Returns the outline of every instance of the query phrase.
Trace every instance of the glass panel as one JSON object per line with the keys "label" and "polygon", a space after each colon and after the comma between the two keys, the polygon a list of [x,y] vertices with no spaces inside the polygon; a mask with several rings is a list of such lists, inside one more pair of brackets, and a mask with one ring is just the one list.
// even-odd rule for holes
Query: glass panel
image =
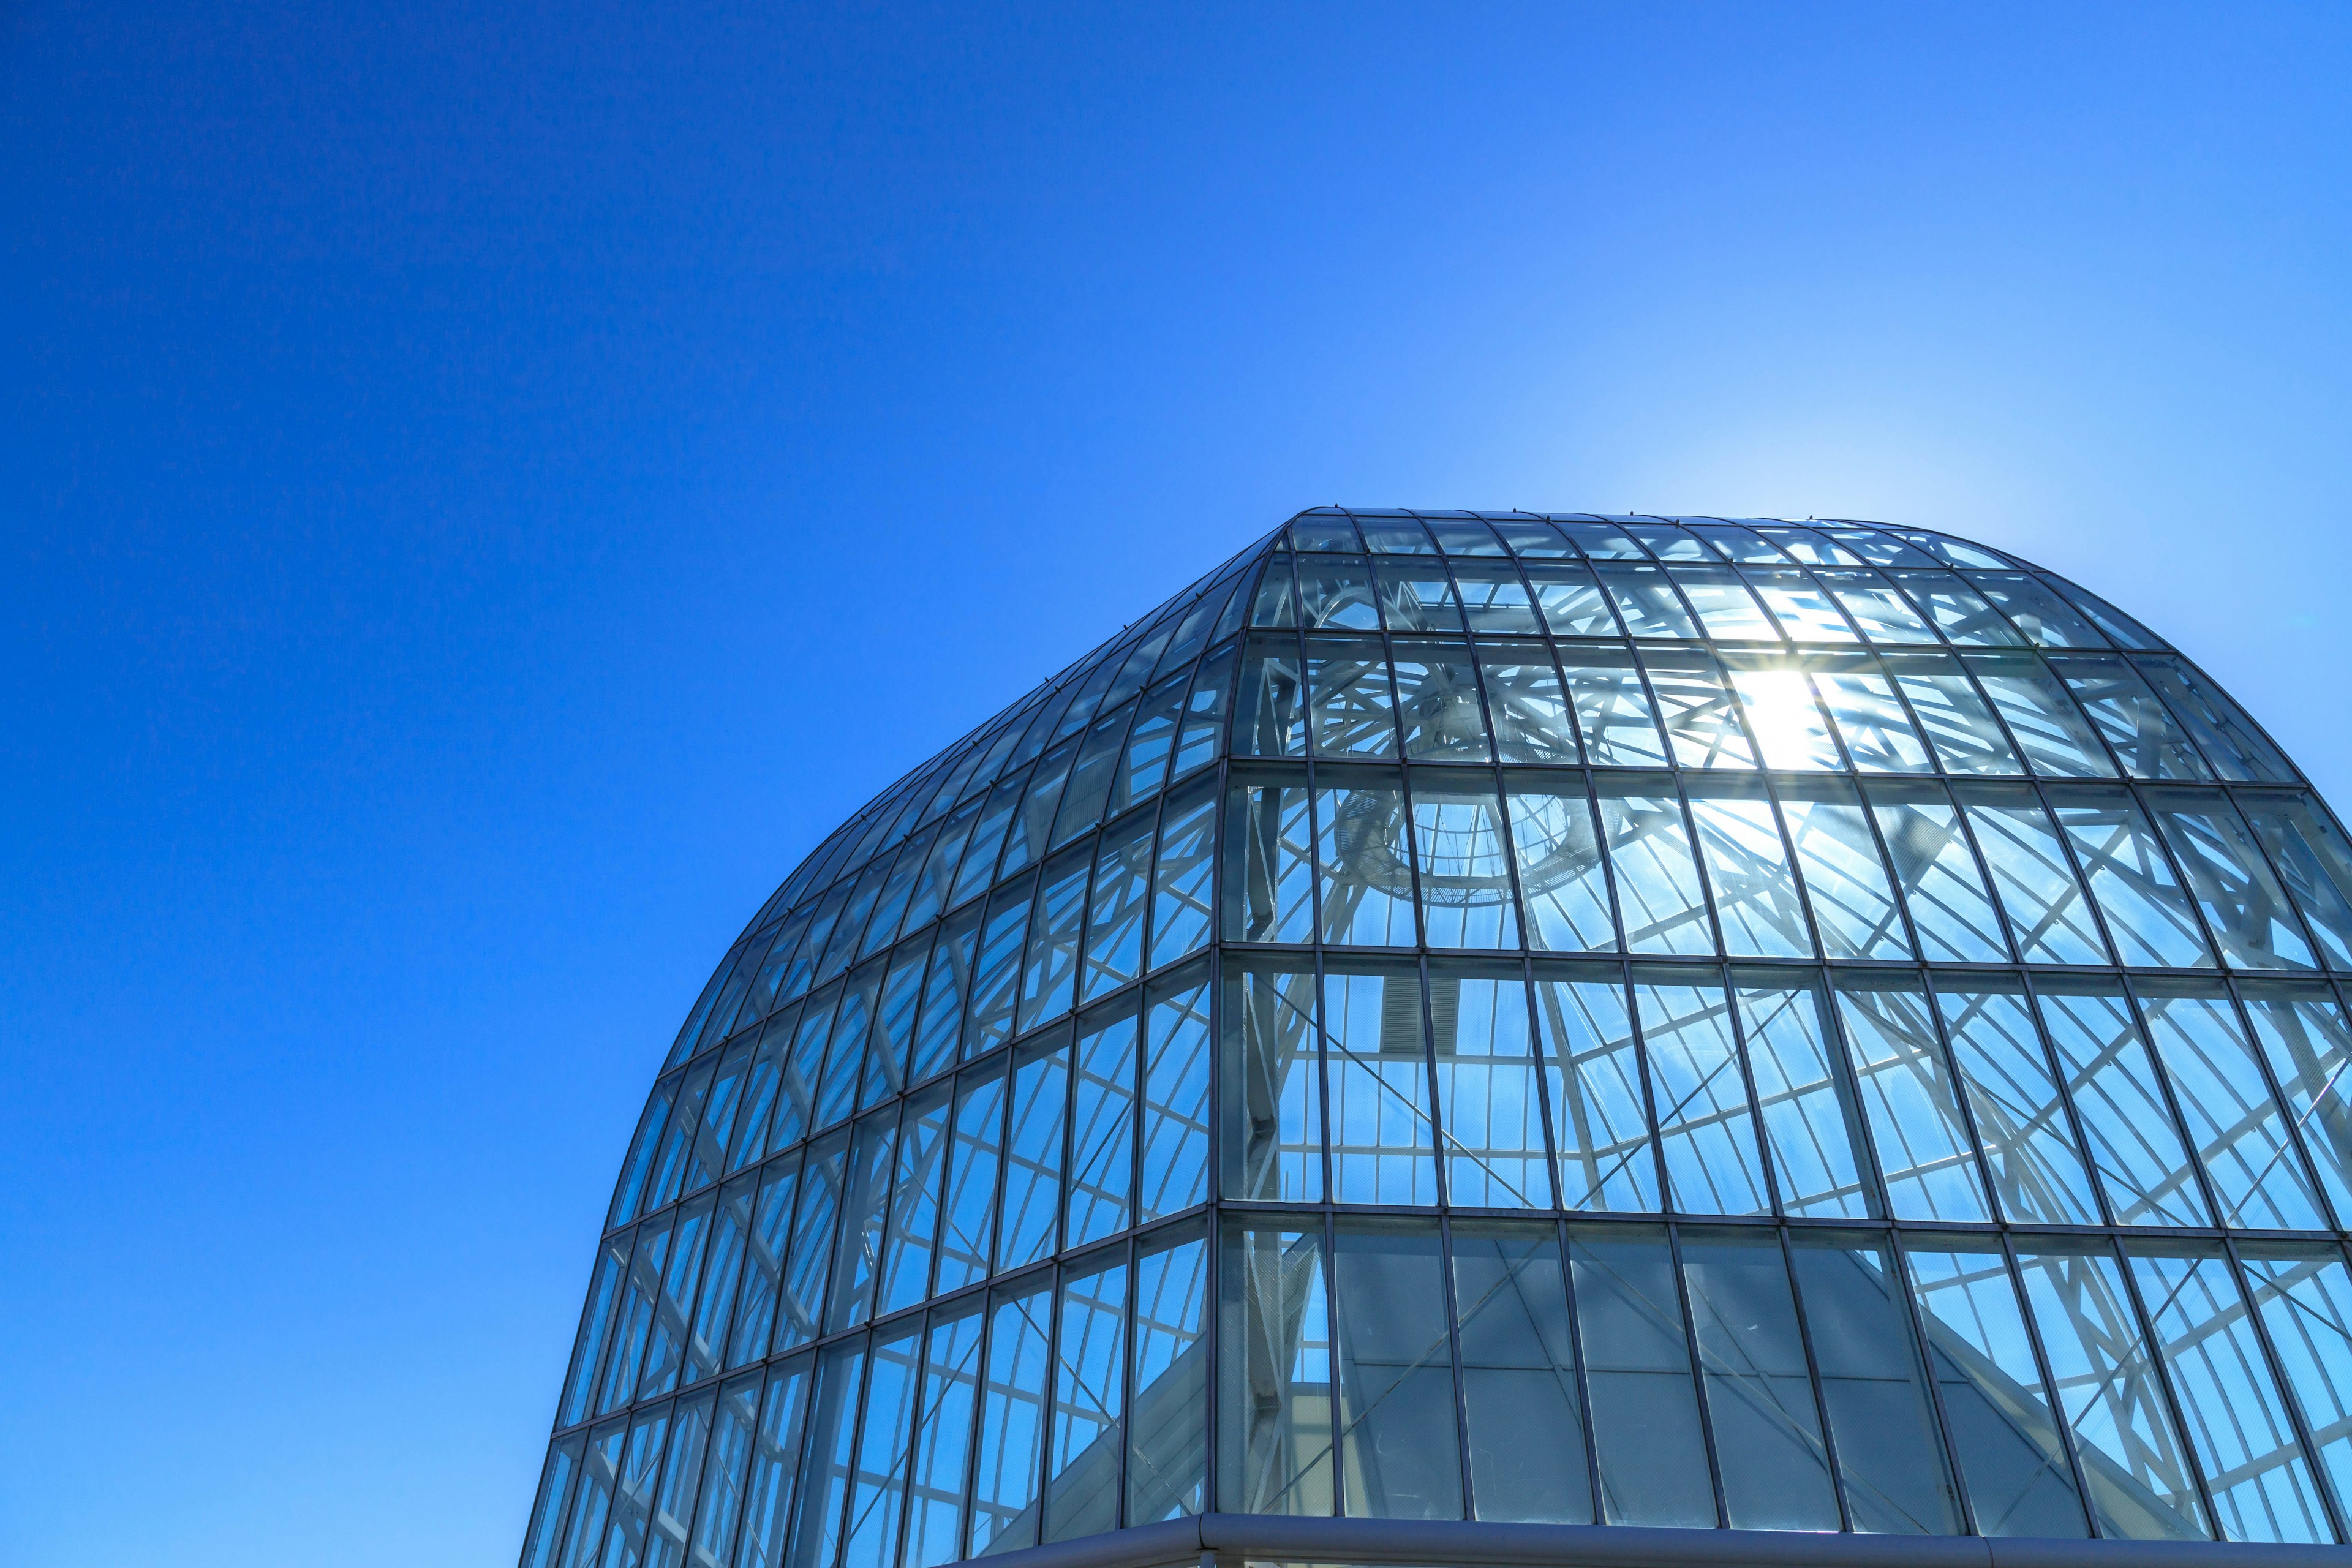
{"label": "glass panel", "polygon": [[2340,1222],[2352,1214],[2352,1035],[2333,999],[2299,991],[2292,993],[2250,988],[2246,1002],[2255,1033],[2302,1142],[2311,1154]]}
{"label": "glass panel", "polygon": [[1785,637],[1799,642],[1851,644],[1861,640],[1825,592],[1802,572],[1790,568],[1749,567],[1745,575],[1780,623]]}
{"label": "glass panel", "polygon": [[1022,973],[1018,1031],[1024,1033],[1069,1011],[1074,1000],[1080,934],[1086,913],[1089,858],[1085,848],[1063,858],[1046,868],[1035,908]]}
{"label": "glass panel", "polygon": [[1137,1078],[1138,1011],[1132,997],[1125,1005],[1083,1021],[1076,1047],[1066,1246],[1081,1246],[1127,1229],[1135,1152],[1134,1100]]}
{"label": "glass panel", "polygon": [[907,1568],[938,1568],[961,1557],[963,1534],[963,1500],[968,1453],[977,1405],[983,1313],[976,1307],[934,1316],[929,1328],[921,1395],[918,1406],[906,1552]]}
{"label": "glass panel", "polygon": [[1315,978],[1311,966],[1286,966],[1270,961],[1227,967],[1223,1019],[1225,1123],[1223,1191],[1229,1198],[1319,1201],[1323,1187],[1321,1104],[1315,1073],[1319,1053],[1312,1033]]}
{"label": "glass panel", "polygon": [[626,1234],[604,1239],[592,1274],[592,1283],[559,1408],[558,1426],[572,1426],[587,1417],[606,1344],[610,1342],[622,1293],[622,1283],[627,1271],[632,1237]]}
{"label": "glass panel", "polygon": [[1979,573],[1969,579],[1986,597],[2001,609],[2027,641],[2044,647],[2103,647],[2107,642],[2081,615],[2042,583],[2022,574]]}
{"label": "glass panel", "polygon": [[2258,847],[2225,795],[2218,790],[2181,790],[2152,794],[2152,813],[2178,859],[2228,963],[2243,968],[2315,968],[2315,963],[2284,893]]}
{"label": "glass panel", "polygon": [[1481,644],[1476,653],[1492,719],[1494,738],[1502,762],[1576,763],[1581,757],[1564,691],[1550,658],[1539,647]]}
{"label": "glass panel", "polygon": [[1804,907],[1797,897],[1797,879],[1788,867],[1788,847],[1780,840],[1780,826],[1761,786],[1741,781],[1691,781],[1691,818],[1698,828],[1698,847],[1707,862],[1707,880],[1715,884],[1715,909],[1724,923],[1724,947],[1738,957],[1813,957],[1813,937],[1804,922]]}
{"label": "glass panel", "polygon": [[[1843,766],[1837,744],[1807,682],[1802,663],[1734,654],[1727,657],[1729,675],[1768,768],[1795,771],[1840,770]],[[1924,765],[1924,748],[1918,754]]]}
{"label": "glass panel", "polygon": [[[1186,716],[1175,754],[1171,764],[1171,780],[1181,780],[1194,770],[1209,763],[1219,754],[1226,726],[1225,704],[1235,649],[1230,645],[1208,656],[1201,663],[1188,699]],[[1238,735],[1247,731],[1237,723],[1234,732]]]}
{"label": "glass panel", "polygon": [[1644,558],[1642,550],[1616,528],[1603,522],[1553,519],[1555,525],[1588,555],[1601,559],[1622,558],[1639,560]]}
{"label": "glass panel", "polygon": [[1223,1233],[1220,1308],[1219,1508],[1224,1511],[1328,1516],[1336,1503],[1331,1350],[1320,1228],[1306,1231],[1249,1226],[1230,1219]]}
{"label": "glass panel", "polygon": [[1528,563],[1525,570],[1549,634],[1556,637],[1612,637],[1619,635],[1619,626],[1589,567],[1567,562]]}
{"label": "glass panel", "polygon": [[580,1472],[584,1436],[577,1436],[551,1446],[535,1500],[520,1563],[522,1568],[554,1568],[563,1521]]}
{"label": "glass panel", "polygon": [[1437,1202],[1434,1141],[1423,1037],[1421,984],[1416,971],[1405,965],[1339,965],[1327,967],[1325,1046],[1333,1196],[1339,1203],[1433,1205]]}
{"label": "glass panel", "polygon": [[1134,1386],[1128,1462],[1128,1522],[1132,1526],[1203,1511],[1205,1505],[1207,1361],[1209,1353],[1205,1318],[1208,1270],[1207,1246],[1196,1228],[1186,1226],[1143,1244],[1137,1261],[1137,1303],[1134,1328]]}
{"label": "glass panel", "polygon": [[588,1437],[581,1487],[565,1535],[561,1568],[593,1568],[597,1562],[613,1499],[614,1489],[623,1462],[627,1428],[622,1420],[593,1431]]}
{"label": "glass panel", "polygon": [[1590,761],[1602,766],[1656,766],[1665,763],[1666,752],[1652,715],[1649,699],[1631,653],[1622,648],[1571,647],[1562,648],[1564,674]]}
{"label": "glass panel", "polygon": [[662,1274],[668,1260],[674,1227],[668,1218],[640,1226],[633,1250],[615,1321],[613,1347],[593,1409],[600,1415],[626,1405],[632,1399],[661,1297]]}
{"label": "glass panel", "polygon": [[789,1010],[770,1019],[761,1031],[759,1045],[751,1065],[726,1167],[730,1175],[759,1161],[768,1150],[769,1123],[776,1109],[797,1016]]}
{"label": "glass panel", "polygon": [[2214,963],[2187,899],[2144,816],[2126,789],[2077,788],[2053,794],[2052,804],[2125,963],[2209,968]]}
{"label": "glass panel", "polygon": [[1841,1524],[1821,1423],[1780,1238],[1774,1232],[1686,1228],[1681,1233],[1681,1253],[1727,1521],[1731,1528],[1836,1531]]}
{"label": "glass panel", "polygon": [[981,929],[962,1052],[967,1059],[984,1054],[1009,1038],[1014,1028],[1021,957],[1036,879],[1033,876],[1000,888],[991,896],[986,917]]}
{"label": "glass panel", "polygon": [[2205,779],[2212,776],[2187,733],[2126,660],[2115,655],[2080,655],[2052,661],[2074,696],[2111,746],[2129,776],[2141,779]]}
{"label": "glass panel", "polygon": [[1972,656],[1966,661],[2001,715],[2036,773],[2048,776],[2112,777],[2116,770],[2088,723],[2048,669],[2028,656]]}
{"label": "glass panel", "polygon": [[1656,566],[1608,564],[1597,569],[1631,637],[1694,639],[1699,635],[1662,569]]}
{"label": "glass panel", "polygon": [[1949,1535],[1962,1529],[1956,1489],[1942,1447],[1902,1282],[1885,1246],[1853,1237],[1853,1234],[1802,1229],[1791,1231],[1791,1255],[1820,1373],[1822,1394],[1855,1531]]}
{"label": "glass panel", "polygon": [[1603,1523],[1707,1528],[1718,1522],[1692,1375],[1693,1370],[1672,1256],[1664,1228],[1622,1225],[1570,1228],[1570,1252],[1580,1348],[1587,1369]]}
{"label": "glass panel", "polygon": [[1198,789],[1173,798],[1163,808],[1155,872],[1151,944],[1151,968],[1159,968],[1206,944],[1211,928],[1216,798],[1207,789]]}
{"label": "glass panel", "polygon": [[1736,640],[1779,640],[1779,631],[1736,574],[1727,567],[1691,567],[1677,569],[1673,574],[1711,638]]}
{"label": "glass panel", "polygon": [[1210,984],[1196,973],[1157,983],[1148,990],[1141,1157],[1143,1187],[1139,1206],[1139,1223],[1148,1222],[1207,1200],[1211,1038],[1209,1014]]}
{"label": "glass panel", "polygon": [[898,949],[891,956],[880,994],[871,1067],[860,1099],[868,1105],[877,1102],[883,1092],[901,1092],[908,1081],[907,1074],[914,1055],[915,1027],[919,1010],[923,973],[933,942],[926,938]]}
{"label": "glass panel", "polygon": [[1533,949],[1555,951],[1614,951],[1618,940],[1611,916],[1608,888],[1589,802],[1581,779],[1520,775],[1506,779],[1518,880],[1528,914],[1527,942]]}
{"label": "glass panel", "polygon": [[1382,559],[1376,563],[1381,607],[1391,631],[1451,631],[1458,634],[1463,628],[1461,615],[1443,565],[1435,560],[1406,559]]}
{"label": "glass panel", "polygon": [[898,1141],[897,1169],[890,1194],[890,1216],[881,1273],[878,1315],[886,1315],[923,1300],[928,1293],[931,1260],[939,1237],[941,1215],[941,1194],[951,1133],[951,1086],[944,1082],[918,1092],[907,1104]]}
{"label": "glass panel", "polygon": [[2147,986],[2139,996],[2150,1036],[2228,1225],[2263,1228],[2321,1228],[2326,1224],[2257,1059],[2227,995],[2179,994],[2169,987]]}
{"label": "glass panel", "polygon": [[1926,997],[1915,981],[1842,975],[1837,985],[1840,1016],[1892,1212],[1897,1219],[1979,1221],[1990,1219],[1957,1095],[1944,1061]]}
{"label": "glass panel", "polygon": [[1601,786],[1601,808],[1626,939],[1634,952],[1705,954],[1716,949],[1683,816],[1669,780],[1653,781],[1606,780]]}
{"label": "glass panel", "polygon": [[1259,582],[1249,616],[1249,625],[1255,627],[1286,627],[1297,625],[1297,607],[1291,568],[1291,557],[1286,553],[1277,553],[1268,558],[1267,565]]}
{"label": "glass panel", "polygon": [[1336,1232],[1334,1302],[1336,1368],[1340,1413],[1340,1458],[1346,1512],[1356,1517],[1459,1520],[1464,1512],[1459,1454],[1450,1438],[1455,1428],[1455,1395],[1439,1236],[1433,1222],[1343,1220]]}
{"label": "glass panel", "polygon": [[1234,755],[1303,756],[1307,751],[1307,716],[1301,660],[1296,637],[1252,637],[1242,666],[1240,688],[1232,731]]}
{"label": "glass panel", "polygon": [[1013,1062],[1009,1139],[999,1225],[998,1270],[1013,1269],[1051,1255],[1055,1249],[1070,1068],[1070,1042],[1066,1027],[1049,1039],[1019,1048]]}
{"label": "glass panel", "polygon": [[2352,967],[2352,850],[2317,802],[2304,797],[2247,795],[2240,797],[2250,820],[2326,954],[2331,966],[2340,971]]}
{"label": "glass panel", "polygon": [[1906,1249],[1913,1291],[1927,1331],[1928,1352],[1948,1427],[1979,1532],[1986,1536],[2083,1537],[2088,1530],[2052,1399],[2036,1361],[2018,1295],[1999,1249],[1964,1239],[1946,1248],[1915,1244]]}
{"label": "glass panel", "polygon": [[722,1369],[757,1207],[758,1182],[748,1174],[730,1184],[719,1194],[707,1268],[688,1333],[685,1381],[691,1384],[715,1375]]}
{"label": "glass panel", "polygon": [[1052,1434],[1046,1458],[1045,1539],[1057,1542],[1112,1530],[1118,1525],[1119,1478],[1123,1436],[1127,1269],[1123,1261],[1066,1279],[1060,1292]]}
{"label": "glass panel", "polygon": [[2177,656],[2140,656],[2132,661],[2196,740],[2210,763],[2225,778],[2235,781],[2292,783],[2295,776],[2291,766],[2239,708],[2208,679]]}
{"label": "glass panel", "polygon": [[1475,1518],[1486,1521],[1588,1523],[1593,1522],[1571,1322],[1559,1238],[1552,1227],[1456,1225],[1453,1232],[1453,1266]]}
{"label": "glass panel", "polygon": [[1156,795],[1165,782],[1183,710],[1187,681],[1180,676],[1143,696],[1106,813],[1113,816]]}
{"label": "glass panel", "polygon": [[2352,1494],[2352,1275],[2333,1249],[2249,1246],[2242,1254],[2253,1301],[2281,1363],[2288,1394],[2298,1404],[2340,1503]]}
{"label": "glass panel", "polygon": [[1325,551],[1355,552],[1362,547],[1352,521],[1343,514],[1318,510],[1293,520],[1289,528],[1292,548],[1300,551]]}
{"label": "glass panel", "polygon": [[745,1266],[725,1362],[728,1371],[755,1363],[767,1356],[773,1331],[802,1161],[797,1156],[772,1167],[762,1175],[755,1223],[747,1238]]}
{"label": "glass panel", "polygon": [[1975,786],[1960,790],[1960,797],[2000,893],[2018,949],[2029,963],[2103,963],[2107,961],[2093,919],[2060,840],[2040,802],[2028,791]]}
{"label": "glass panel", "polygon": [[2093,1159],[2117,1224],[2209,1226],[2190,1161],[2161,1098],[2153,1066],[2120,994],[2112,988],[2086,985],[2064,990],[2044,985],[2040,997],[2042,1018],[2067,1076],[2066,1085],[2090,1143]]}
{"label": "glass panel", "polygon": [[2158,1257],[2134,1247],[2130,1262],[2182,1410],[2224,1539],[2332,1544],[2334,1540],[2308,1460],[2301,1447],[2228,1261],[2220,1256]]}
{"label": "glass panel", "polygon": [[978,927],[982,910],[977,904],[948,922],[939,937],[925,984],[911,1070],[914,1080],[920,1081],[952,1063],[956,1058],[964,1005],[971,993],[971,966],[977,955]]}
{"label": "glass panel", "polygon": [[1518,635],[1538,633],[1542,629],[1533,602],[1515,568],[1507,562],[1483,562],[1456,559],[1454,563],[1454,575],[1472,632],[1482,635]]}
{"label": "glass panel", "polygon": [[959,1081],[943,1217],[944,1226],[936,1289],[943,1294],[988,1276],[992,1257],[1004,1104],[1005,1061],[1002,1058],[963,1075]]}
{"label": "glass panel", "polygon": [[1517,969],[1479,972],[1441,963],[1431,966],[1430,998],[1438,1100],[1444,1121],[1447,1199],[1452,1206],[1540,1208],[1552,1206],[1542,1125],[1541,1093],[1530,1035],[1527,989]]}
{"label": "glass panel", "polygon": [[1816,658],[1807,660],[1815,686],[1846,746],[1853,767],[1862,773],[1917,773],[1933,772],[1935,765],[1897,697],[1892,682],[1874,667]]}
{"label": "glass panel", "polygon": [[1660,1208],[1657,1169],[1645,1111],[1643,1073],[1622,982],[1618,977],[1572,979],[1545,971],[1535,981],[1536,1013],[1545,1059],[1563,1205],[1571,1209],[1657,1212]]}
{"label": "glass panel", "polygon": [[1898,571],[1892,576],[1916,606],[1953,643],[1972,646],[2021,646],[2024,640],[1986,600],[1955,574],[1947,572]]}
{"label": "glass panel", "polygon": [[1861,1171],[1859,1120],[1847,1082],[1832,1063],[1832,1048],[1825,1040],[1819,997],[1811,984],[1790,984],[1769,971],[1735,972],[1735,994],[1782,1212],[1791,1215],[1861,1217],[1877,1211]]}
{"label": "glass panel", "polygon": [[1830,569],[1817,572],[1814,576],[1833,594],[1838,603],[1872,643],[1885,645],[1935,644],[1938,640],[1935,632],[1884,578],[1866,571]]}
{"label": "glass panel", "polygon": [[919,1327],[895,1339],[877,1339],[873,1348],[850,1493],[841,1568],[897,1568],[902,1510],[908,1490],[914,1414],[919,1394],[922,1349]]}
{"label": "glass panel", "polygon": [[865,1339],[861,1336],[819,1352],[810,1407],[806,1458],[797,1482],[791,1542],[783,1560],[786,1568],[829,1568],[836,1560],[847,1497],[854,1476],[855,1418],[866,1360]]}
{"label": "glass panel", "polygon": [[1379,630],[1370,567],[1362,558],[1340,555],[1325,555],[1299,561],[1297,571],[1303,624],[1313,629]]}
{"label": "glass panel", "polygon": [[2105,601],[2054,574],[2043,572],[2039,574],[2043,584],[2057,592],[2119,646],[2138,648],[2164,648],[2166,644],[2137,621]]}
{"label": "glass panel", "polygon": [[1733,1036],[1729,1005],[1721,989],[1649,979],[1637,973],[1633,988],[1651,1079],[1651,1092],[1674,1209],[1689,1214],[1746,1214],[1769,1212],[1750,1106]]}
{"label": "glass panel", "polygon": [[1691,769],[1723,768],[1751,769],[1757,765],[1755,753],[1741,725],[1739,711],[1713,658],[1704,649],[1643,649],[1640,658],[1678,765]]}
{"label": "glass panel", "polygon": [[774,1348],[779,1351],[816,1337],[825,1311],[828,1273],[835,1250],[836,1223],[843,1206],[850,1131],[845,1128],[813,1145],[808,1153],[783,1271]]}
{"label": "glass panel", "polygon": [[1945,772],[1959,774],[2019,775],[2024,773],[2000,725],[1956,660],[1948,655],[1913,653],[1885,656],[1886,668],[1935,749]]}
{"label": "glass panel", "polygon": [[2096,1224],[2100,1216],[2083,1160],[2021,986],[2012,982],[1938,982],[1937,1001],[1957,1068],[1999,1202],[2012,1223]]}
{"label": "glass panel", "polygon": [[[742,1521],[751,1461],[755,1448],[764,1447],[763,1457],[774,1479],[774,1438],[761,1434],[759,1414],[761,1378],[755,1373],[729,1384],[720,1391],[716,1410],[704,1488],[691,1532],[693,1568],[716,1568],[732,1559],[739,1526]],[[804,1385],[800,1363],[789,1363],[778,1370],[773,1382],[781,1405],[797,1403],[792,1393]],[[746,1551],[748,1563],[772,1563],[782,1543],[779,1540],[756,1542]],[[793,1461],[797,1459],[797,1428],[791,1432]]]}
{"label": "glass panel", "polygon": [[655,1307],[654,1322],[635,1397],[641,1401],[671,1392],[677,1386],[685,1366],[692,1311],[709,1241],[716,1194],[708,1194],[681,1207]]}
{"label": "glass panel", "polygon": [[1398,716],[1403,729],[1403,754],[1412,760],[1488,761],[1491,756],[1471,651],[1464,646],[1397,640],[1392,647]]}
{"label": "glass panel", "polygon": [[1941,790],[1934,786],[1872,785],[1869,796],[1875,822],[1925,956],[1931,962],[1999,962],[2008,957],[2000,925],[1977,861],[1961,829],[1958,815]]}
{"label": "glass panel", "polygon": [[1532,517],[1508,517],[1488,516],[1488,522],[1514,552],[1524,557],[1553,557],[1574,554],[1574,549],[1547,521]]}
{"label": "glass panel", "polygon": [[1096,848],[1085,957],[1079,986],[1080,1002],[1091,1001],[1137,976],[1141,972],[1145,911],[1148,906],[1149,870],[1154,823],[1148,811],[1107,832]]}
{"label": "glass panel", "polygon": [[1408,946],[1414,944],[1413,905],[1404,796],[1393,775],[1347,776],[1353,782],[1316,792],[1320,921],[1323,941],[1333,944]]}
{"label": "glass panel", "polygon": [[1871,823],[1852,784],[1841,779],[1793,781],[1781,788],[1780,800],[1820,938],[1828,957],[1906,959],[1911,953]]}
{"label": "glass panel", "polygon": [[1307,678],[1312,698],[1309,710],[1314,749],[1318,755],[1391,757],[1397,754],[1395,700],[1391,693],[1386,653],[1379,640],[1340,641],[1319,639],[1310,645],[1307,661]]}
{"label": "glass panel", "polygon": [[974,1479],[969,1555],[980,1556],[1035,1544],[1038,1537],[1036,1514],[1047,1390],[1047,1326],[1052,1306],[1052,1290],[1037,1285],[1000,1289],[993,1293]]}
{"label": "glass panel", "polygon": [[1447,775],[1417,770],[1412,791],[1413,836],[1426,944],[1434,947],[1517,949],[1521,944],[1510,875],[1511,852],[1504,832],[1501,797],[1490,783],[1479,787],[1454,784]]}

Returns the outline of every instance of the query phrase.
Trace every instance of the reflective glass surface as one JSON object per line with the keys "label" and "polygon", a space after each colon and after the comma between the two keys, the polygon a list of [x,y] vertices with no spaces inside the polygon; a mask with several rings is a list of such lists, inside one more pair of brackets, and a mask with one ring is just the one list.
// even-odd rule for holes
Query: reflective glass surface
{"label": "reflective glass surface", "polygon": [[2344,1542],[2352,1494],[2352,843],[2284,755],[2190,658],[2078,584],[1966,540],[1863,522],[1325,510],[1301,514],[881,794],[794,868],[717,967],[662,1062],[608,1206],[523,1551],[523,1568],[921,1568],[1201,1512],[2126,1539]]}

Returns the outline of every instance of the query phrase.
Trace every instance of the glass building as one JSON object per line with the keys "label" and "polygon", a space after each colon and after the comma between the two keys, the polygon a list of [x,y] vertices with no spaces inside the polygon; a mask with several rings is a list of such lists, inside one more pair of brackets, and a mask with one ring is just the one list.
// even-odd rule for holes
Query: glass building
{"label": "glass building", "polygon": [[1056,1568],[1176,1563],[2032,1563],[2342,1561],[2352,1518],[2352,846],[2281,749],[2187,657],[2097,595],[2015,557],[1941,534],[1858,522],[1320,510],[1301,514],[881,794],[795,868],[719,964],[663,1062],[613,1194],[522,1553],[524,1568],[925,1568],[992,1553]]}

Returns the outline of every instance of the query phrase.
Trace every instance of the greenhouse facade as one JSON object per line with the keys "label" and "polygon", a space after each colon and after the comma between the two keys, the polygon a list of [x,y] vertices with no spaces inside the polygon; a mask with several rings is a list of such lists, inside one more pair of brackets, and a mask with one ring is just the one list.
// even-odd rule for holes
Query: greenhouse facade
{"label": "greenhouse facade", "polygon": [[2282,750],[2187,656],[2092,592],[2011,555],[1946,535],[1876,523],[1331,509],[1304,512],[898,783],[811,853],[719,963],[664,1062],[614,1188],[522,1553],[523,1568],[923,1568],[1003,1553],[1039,1568],[1170,1563],[2341,1563],[2352,1521],[2352,845]]}

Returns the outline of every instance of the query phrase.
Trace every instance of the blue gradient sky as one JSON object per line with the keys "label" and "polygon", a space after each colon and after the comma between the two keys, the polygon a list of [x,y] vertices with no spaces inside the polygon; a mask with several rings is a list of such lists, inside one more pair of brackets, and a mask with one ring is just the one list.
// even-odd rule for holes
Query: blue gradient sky
{"label": "blue gradient sky", "polygon": [[2344,700],[2352,459],[2352,13],[2341,5],[1762,6],[1045,8],[383,3],[146,7],[22,0],[0,8],[0,567],[6,832],[0,834],[0,1247],[11,1418],[0,1426],[0,1563],[257,1568],[511,1562],[611,1176],[657,1058],[729,938],[801,855],[873,790],[1290,510],[1319,501],[1864,516],[1945,528],[2023,552],[2111,595],[2216,670],[2339,801],[2352,805]]}

